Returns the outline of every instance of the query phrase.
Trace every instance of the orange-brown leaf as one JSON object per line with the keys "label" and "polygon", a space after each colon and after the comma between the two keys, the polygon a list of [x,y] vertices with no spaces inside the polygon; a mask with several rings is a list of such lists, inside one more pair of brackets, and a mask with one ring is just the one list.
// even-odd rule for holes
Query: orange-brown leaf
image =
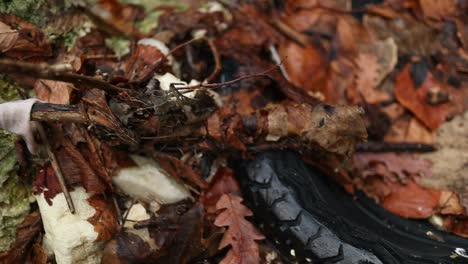
{"label": "orange-brown leaf", "polygon": [[115,210],[111,202],[105,199],[100,195],[95,195],[87,199],[89,203],[96,211],[94,215],[87,219],[94,227],[95,230],[98,234],[97,241],[105,241],[109,240],[114,236],[117,231],[118,227]]}
{"label": "orange-brown leaf", "polygon": [[219,200],[216,205],[217,210],[222,210],[217,217],[215,221],[215,225],[221,227],[228,227],[228,229],[225,233],[219,246],[220,249],[224,248],[229,245],[232,247],[229,251],[226,256],[221,262],[221,264],[254,264],[259,263],[259,249],[256,241],[264,239],[264,236],[255,228],[253,224],[245,219],[246,216],[251,216],[252,212],[240,202],[244,201],[241,197],[230,194],[224,194]]}
{"label": "orange-brown leaf", "polygon": [[395,86],[394,93],[397,99],[404,107],[408,109],[431,130],[438,128],[441,123],[444,122],[450,110],[447,103],[436,105],[430,105],[425,101],[430,90],[438,88],[440,85],[429,72],[426,79],[422,85],[417,90],[410,75],[409,66],[406,66],[404,70],[398,75]]}
{"label": "orange-brown leaf", "polygon": [[448,17],[453,16],[456,14],[457,10],[457,0],[446,0],[442,1],[438,0],[419,0],[422,11],[426,17],[434,19],[443,19],[444,17]]}
{"label": "orange-brown leaf", "polygon": [[46,101],[50,103],[61,104],[70,104],[70,99],[71,93],[74,88],[73,84],[57,81],[39,79],[35,84],[34,89],[37,98],[41,100]]}
{"label": "orange-brown leaf", "polygon": [[411,180],[404,185],[400,184],[392,184],[390,188],[392,192],[384,199],[383,204],[384,208],[394,213],[403,217],[414,218],[427,218],[436,212],[437,207],[439,203],[441,192],[436,190],[432,190],[421,187]]}

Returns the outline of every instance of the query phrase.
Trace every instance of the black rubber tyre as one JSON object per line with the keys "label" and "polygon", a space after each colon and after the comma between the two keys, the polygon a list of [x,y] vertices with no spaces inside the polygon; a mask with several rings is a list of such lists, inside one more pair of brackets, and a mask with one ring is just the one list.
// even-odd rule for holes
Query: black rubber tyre
{"label": "black rubber tyre", "polygon": [[[354,199],[339,186],[331,182],[327,178],[305,164],[296,153],[289,152],[272,152],[261,154],[237,170],[247,201],[254,212],[255,220],[269,239],[276,243],[287,262],[311,263],[382,263],[386,264],[407,263],[468,263],[468,259],[462,255],[468,247],[468,240],[437,230],[424,221],[416,221],[402,218],[389,213],[361,194]],[[427,232],[431,232],[439,240],[434,240],[426,236]]]}

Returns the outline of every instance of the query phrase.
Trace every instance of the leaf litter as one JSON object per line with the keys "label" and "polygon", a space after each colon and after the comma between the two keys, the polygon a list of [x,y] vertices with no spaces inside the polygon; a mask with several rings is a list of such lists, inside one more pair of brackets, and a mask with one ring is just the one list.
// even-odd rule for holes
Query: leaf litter
{"label": "leaf litter", "polygon": [[[467,34],[463,1],[420,0],[409,6],[407,1],[385,1],[356,9],[351,1],[285,1],[282,6],[263,2],[221,4],[217,2],[123,1],[107,0],[85,5],[77,3],[50,10],[46,1],[37,2],[38,12],[44,12],[44,18],[30,18],[12,7],[0,12],[0,84],[14,87],[25,97],[32,88],[41,102],[35,105],[31,119],[44,122],[67,187],[74,197],[84,192],[86,199],[76,199],[77,208],[88,208],[84,214],[67,212],[57,174],[45,155],[31,157],[22,143],[18,144],[19,169],[14,172],[30,180],[41,210],[22,214],[23,224],[16,223],[16,238],[0,257],[12,263],[28,258],[43,263],[55,253],[58,260],[63,246],[46,240],[54,233],[40,228],[40,219],[50,219],[51,209],[63,212],[62,217],[74,219],[81,242],[67,249],[75,261],[114,263],[191,263],[198,261],[229,263],[263,263],[268,249],[264,237],[251,220],[255,215],[243,202],[242,191],[232,170],[224,160],[252,157],[255,152],[272,149],[292,149],[302,153],[305,159],[331,172],[344,160],[348,161],[339,180],[350,192],[358,188],[391,212],[407,218],[427,219],[442,218],[441,228],[468,237],[467,219],[468,193],[464,185],[466,172],[466,123],[468,72]],[[123,186],[117,180],[122,170],[139,175]],[[160,181],[146,181],[157,171]],[[2,178],[14,177],[9,169],[3,172]],[[149,162],[137,164],[136,156]],[[185,194],[174,199],[177,192]],[[419,153],[428,149],[436,151]]]}

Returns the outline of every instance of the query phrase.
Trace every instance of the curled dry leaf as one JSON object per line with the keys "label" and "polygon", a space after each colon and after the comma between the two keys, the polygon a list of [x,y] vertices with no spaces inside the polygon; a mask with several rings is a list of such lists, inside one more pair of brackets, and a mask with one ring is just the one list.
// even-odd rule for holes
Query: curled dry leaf
{"label": "curled dry leaf", "polygon": [[[257,111],[250,116],[241,116],[223,108],[219,111],[214,113],[207,121],[208,127],[201,129],[201,133],[210,136],[224,144],[228,144],[240,150],[245,150],[244,143],[252,143],[256,140],[264,140],[275,142],[285,139],[290,139],[305,148],[316,148],[322,151],[346,155],[353,151],[356,144],[367,139],[367,134],[364,121],[362,117],[363,109],[359,107],[345,106],[332,106],[324,104],[313,106],[303,103],[296,103],[289,101],[285,101],[275,104],[271,104],[264,108]],[[254,134],[254,138],[246,132],[250,130]],[[239,141],[242,145],[235,145]]]}
{"label": "curled dry leaf", "polygon": [[[125,67],[125,77],[131,82],[141,82],[147,80],[151,77],[155,70],[157,66],[162,66],[166,59],[163,52],[155,45],[165,45],[160,41],[153,39],[145,39],[146,41],[141,43],[139,42],[134,53],[132,55],[127,61]],[[155,43],[160,43],[162,44],[153,44]]]}
{"label": "curled dry leaf", "polygon": [[221,262],[221,264],[230,264],[234,263],[251,264],[259,263],[259,249],[256,241],[264,239],[264,236],[255,228],[253,224],[244,218],[248,216],[252,216],[252,212],[240,202],[244,199],[232,194],[224,194],[219,200],[216,205],[217,210],[222,210],[217,217],[215,221],[215,225],[221,227],[228,227],[219,246],[220,249],[227,247],[230,244],[232,248],[228,252],[225,258]]}
{"label": "curled dry leaf", "polygon": [[18,38],[19,34],[17,30],[14,30],[7,25],[3,23],[0,20],[0,52],[5,52],[14,46]]}
{"label": "curled dry leaf", "polygon": [[7,56],[19,59],[25,59],[34,58],[47,57],[52,55],[52,48],[48,39],[46,35],[37,26],[22,19],[16,16],[12,15],[4,14],[0,14],[0,18],[2,22],[10,26],[14,26],[17,30],[18,36],[13,46],[9,47],[9,48],[6,52]]}
{"label": "curled dry leaf", "polygon": [[450,111],[449,105],[446,103],[435,105],[431,105],[427,103],[427,95],[431,89],[435,89],[440,87],[440,85],[430,73],[428,73],[426,79],[420,87],[416,88],[413,80],[410,74],[409,66],[406,66],[404,70],[398,75],[395,86],[394,91],[395,96],[400,103],[406,108],[408,109],[431,130],[438,128],[441,123],[444,122]]}

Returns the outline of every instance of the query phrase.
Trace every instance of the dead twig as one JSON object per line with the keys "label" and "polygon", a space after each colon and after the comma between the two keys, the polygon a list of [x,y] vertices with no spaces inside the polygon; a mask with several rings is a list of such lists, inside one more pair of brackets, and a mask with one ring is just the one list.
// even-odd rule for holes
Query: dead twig
{"label": "dead twig", "polygon": [[215,66],[213,72],[207,77],[205,81],[207,82],[211,82],[212,81],[217,77],[220,72],[222,68],[221,64],[220,55],[215,44],[212,39],[207,39],[207,42],[210,48],[215,62]]}
{"label": "dead twig", "polygon": [[260,73],[247,75],[242,76],[227,82],[219,83],[202,83],[193,85],[189,85],[184,87],[178,87],[177,90],[190,90],[188,91],[183,92],[181,93],[186,93],[191,91],[191,90],[207,88],[211,89],[220,87],[233,84],[240,81],[257,77],[261,77],[263,76],[268,77],[267,73],[268,73],[274,70],[280,66],[281,64],[277,65],[275,65],[264,71]]}
{"label": "dead twig", "polygon": [[54,65],[50,65],[43,63],[38,64],[4,59],[0,59],[0,72],[10,74],[14,74],[25,75],[38,78],[72,83],[78,86],[80,85],[84,85],[90,88],[95,88],[109,92],[119,93],[120,92],[129,92],[130,90],[119,87],[116,86],[94,77],[77,74],[71,72],[72,69],[70,65],[66,64]]}
{"label": "dead twig", "polygon": [[431,152],[437,150],[435,146],[430,144],[415,143],[409,142],[393,143],[395,142],[367,142],[363,143],[359,143],[356,147],[356,152]]}
{"label": "dead twig", "polygon": [[63,193],[64,193],[65,198],[70,211],[73,215],[75,213],[75,209],[73,201],[65,183],[64,176],[55,154],[52,150],[52,148],[50,143],[45,132],[44,127],[40,124],[38,127],[38,131],[49,158],[58,180]]}
{"label": "dead twig", "polygon": [[68,105],[45,103],[38,102],[33,105],[31,112],[31,120],[34,121],[57,122],[69,122],[76,123],[80,124],[87,123],[85,116],[81,112],[77,106],[73,105]]}

